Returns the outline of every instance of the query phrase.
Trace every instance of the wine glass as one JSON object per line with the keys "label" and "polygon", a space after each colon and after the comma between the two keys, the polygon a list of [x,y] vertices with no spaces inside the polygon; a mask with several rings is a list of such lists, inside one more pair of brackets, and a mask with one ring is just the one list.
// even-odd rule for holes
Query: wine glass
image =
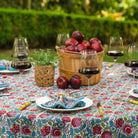
{"label": "wine glass", "polygon": [[56,47],[54,48],[59,49],[60,47],[64,47],[65,46],[65,42],[68,38],[69,40],[69,34],[67,33],[59,33],[57,36],[56,43]]}
{"label": "wine glass", "polygon": [[90,95],[89,90],[90,82],[90,78],[94,75],[100,73],[99,64],[98,59],[97,52],[92,50],[86,51],[88,50],[85,50],[81,52],[80,65],[79,69],[79,73],[85,75],[88,79],[88,91],[87,95]]}
{"label": "wine glass", "polygon": [[29,50],[28,45],[27,38],[23,37],[16,37],[14,40],[13,49],[12,56],[12,60],[11,67],[19,70],[21,74],[25,69],[31,68],[31,63],[28,58],[29,54]]}
{"label": "wine glass", "polygon": [[[120,57],[124,55],[124,50],[123,41],[122,37],[116,37],[112,36],[111,35],[110,40],[107,52],[107,56],[111,56],[113,59],[115,64],[117,61],[118,57]],[[117,75],[115,73],[111,73],[110,75]]]}
{"label": "wine glass", "polygon": [[[136,74],[136,70],[138,69],[138,46],[135,42],[134,44],[129,45],[127,51],[127,53],[125,61],[125,66],[129,67],[130,69],[131,67],[131,72],[133,75],[133,82],[134,82]],[[136,89],[138,90],[138,88],[135,88],[135,84],[133,87],[133,89]]]}

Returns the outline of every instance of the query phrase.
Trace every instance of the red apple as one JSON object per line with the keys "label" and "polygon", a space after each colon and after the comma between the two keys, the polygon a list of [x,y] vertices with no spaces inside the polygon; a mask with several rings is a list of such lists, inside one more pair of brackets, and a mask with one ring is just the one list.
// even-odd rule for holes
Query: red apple
{"label": "red apple", "polygon": [[81,44],[83,44],[86,48],[87,49],[91,48],[90,47],[90,42],[85,40],[83,40]]}
{"label": "red apple", "polygon": [[84,38],[84,35],[80,32],[78,31],[74,31],[72,34],[72,38],[76,39],[80,44],[83,40]]}
{"label": "red apple", "polygon": [[101,52],[103,49],[101,43],[97,42],[95,43],[94,43],[90,45],[90,49],[94,50],[98,52]]}
{"label": "red apple", "polygon": [[58,88],[64,89],[68,88],[69,83],[66,77],[62,76],[60,76],[57,78],[57,82],[56,80]]}
{"label": "red apple", "polygon": [[73,89],[79,89],[81,86],[82,81],[80,76],[76,75],[75,75],[71,77],[70,80],[70,84]]}
{"label": "red apple", "polygon": [[101,43],[101,41],[99,39],[95,38],[91,38],[89,42],[90,42],[90,45],[92,45],[92,44],[97,42]]}
{"label": "red apple", "polygon": [[76,45],[75,46],[79,43],[78,42],[77,40],[73,38],[70,38],[66,40],[65,43],[66,46],[72,45]]}
{"label": "red apple", "polygon": [[77,51],[80,52],[83,50],[86,50],[86,47],[82,44],[78,44],[77,47]]}
{"label": "red apple", "polygon": [[67,47],[66,50],[67,51],[69,51],[76,52],[76,48],[75,45],[71,45]]}

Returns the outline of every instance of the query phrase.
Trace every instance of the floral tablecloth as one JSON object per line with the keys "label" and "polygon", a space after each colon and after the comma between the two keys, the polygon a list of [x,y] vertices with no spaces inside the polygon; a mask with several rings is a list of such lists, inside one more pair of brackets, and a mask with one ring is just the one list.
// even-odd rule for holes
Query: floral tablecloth
{"label": "floral tablecloth", "polygon": [[[126,101],[127,102],[122,101],[121,98],[129,99],[133,97],[128,93],[133,84],[138,85],[138,81],[137,77],[133,82],[133,77],[126,72],[126,67],[122,64],[115,64],[112,68],[108,69],[104,68],[110,63],[105,62],[103,65],[103,69],[101,74],[101,78],[99,83],[93,86],[90,86],[91,95],[97,96],[93,100],[93,105],[86,109],[78,111],[72,112],[54,112],[43,109],[39,107],[34,103],[33,103],[22,111],[19,110],[19,107],[24,103],[37,98],[47,95],[47,94],[54,95],[59,91],[56,84],[56,80],[59,75],[58,72],[58,68],[56,69],[55,78],[55,82],[54,86],[50,87],[39,87],[35,85],[34,76],[34,71],[33,67],[32,70],[20,75],[18,74],[0,74],[0,80],[5,82],[10,83],[10,87],[0,92],[2,94],[10,94],[10,96],[6,96],[0,97],[0,137],[8,137],[12,138],[16,137],[21,138],[19,137],[26,138],[45,137],[76,138],[89,138],[93,137],[112,138],[123,138],[127,137],[132,138],[138,138],[138,105],[132,104]],[[84,95],[88,88],[87,86],[82,86],[73,96],[77,96],[80,94]],[[97,108],[97,104],[100,100],[104,113],[103,115],[99,115],[99,111]],[[111,71],[117,72],[120,76],[114,77],[109,75]],[[75,90],[68,88],[64,92],[68,93]]]}

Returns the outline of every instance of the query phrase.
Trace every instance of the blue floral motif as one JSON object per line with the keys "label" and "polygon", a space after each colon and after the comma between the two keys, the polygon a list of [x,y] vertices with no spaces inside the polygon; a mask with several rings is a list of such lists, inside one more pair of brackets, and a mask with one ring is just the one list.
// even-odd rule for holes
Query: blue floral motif
{"label": "blue floral motif", "polygon": [[96,119],[96,124],[100,124],[101,122],[101,120],[100,119]]}
{"label": "blue floral motif", "polygon": [[116,127],[111,119],[109,122],[110,126],[110,130],[112,133],[116,131]]}
{"label": "blue floral motif", "polygon": [[80,129],[76,128],[75,131],[75,133],[79,133],[80,131]]}
{"label": "blue floral motif", "polygon": [[91,123],[92,127],[93,126],[95,122],[94,118],[92,118]]}
{"label": "blue floral motif", "polygon": [[81,130],[85,129],[86,128],[86,124],[83,124],[80,129]]}
{"label": "blue floral motif", "polygon": [[35,131],[32,132],[32,137],[35,137],[36,135]]}
{"label": "blue floral motif", "polygon": [[5,133],[5,127],[2,127],[1,133]]}
{"label": "blue floral motif", "polygon": [[8,126],[10,126],[10,120],[8,119],[7,118]]}
{"label": "blue floral motif", "polygon": [[45,120],[44,118],[42,121],[43,124],[46,124],[47,122],[46,118]]}
{"label": "blue floral motif", "polygon": [[132,118],[131,125],[132,127],[136,127],[138,124],[134,116],[130,117]]}
{"label": "blue floral motif", "polygon": [[67,135],[63,134],[62,138],[66,138],[66,136]]}
{"label": "blue floral motif", "polygon": [[42,126],[41,121],[42,120],[38,119],[38,126],[41,127]]}
{"label": "blue floral motif", "polygon": [[61,120],[57,119],[56,118],[57,124],[57,126],[60,128],[64,128],[65,126],[65,122],[64,124]]}
{"label": "blue floral motif", "polygon": [[70,128],[70,134],[72,137],[74,133],[72,128]]}

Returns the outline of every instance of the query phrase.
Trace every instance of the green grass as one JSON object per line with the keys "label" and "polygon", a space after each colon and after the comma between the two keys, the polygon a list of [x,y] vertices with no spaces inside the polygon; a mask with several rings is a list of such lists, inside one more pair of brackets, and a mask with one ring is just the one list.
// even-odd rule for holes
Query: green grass
{"label": "green grass", "polygon": [[[12,51],[8,50],[0,50],[0,59],[4,59],[11,60],[13,59],[11,57]],[[113,58],[106,55],[106,51],[105,50],[104,54],[105,52],[103,60],[105,62],[113,62]],[[118,58],[117,63],[124,63],[125,59],[125,56],[121,56],[123,57]],[[30,49],[30,51],[31,51],[31,50]],[[56,55],[56,52],[55,53]]]}

